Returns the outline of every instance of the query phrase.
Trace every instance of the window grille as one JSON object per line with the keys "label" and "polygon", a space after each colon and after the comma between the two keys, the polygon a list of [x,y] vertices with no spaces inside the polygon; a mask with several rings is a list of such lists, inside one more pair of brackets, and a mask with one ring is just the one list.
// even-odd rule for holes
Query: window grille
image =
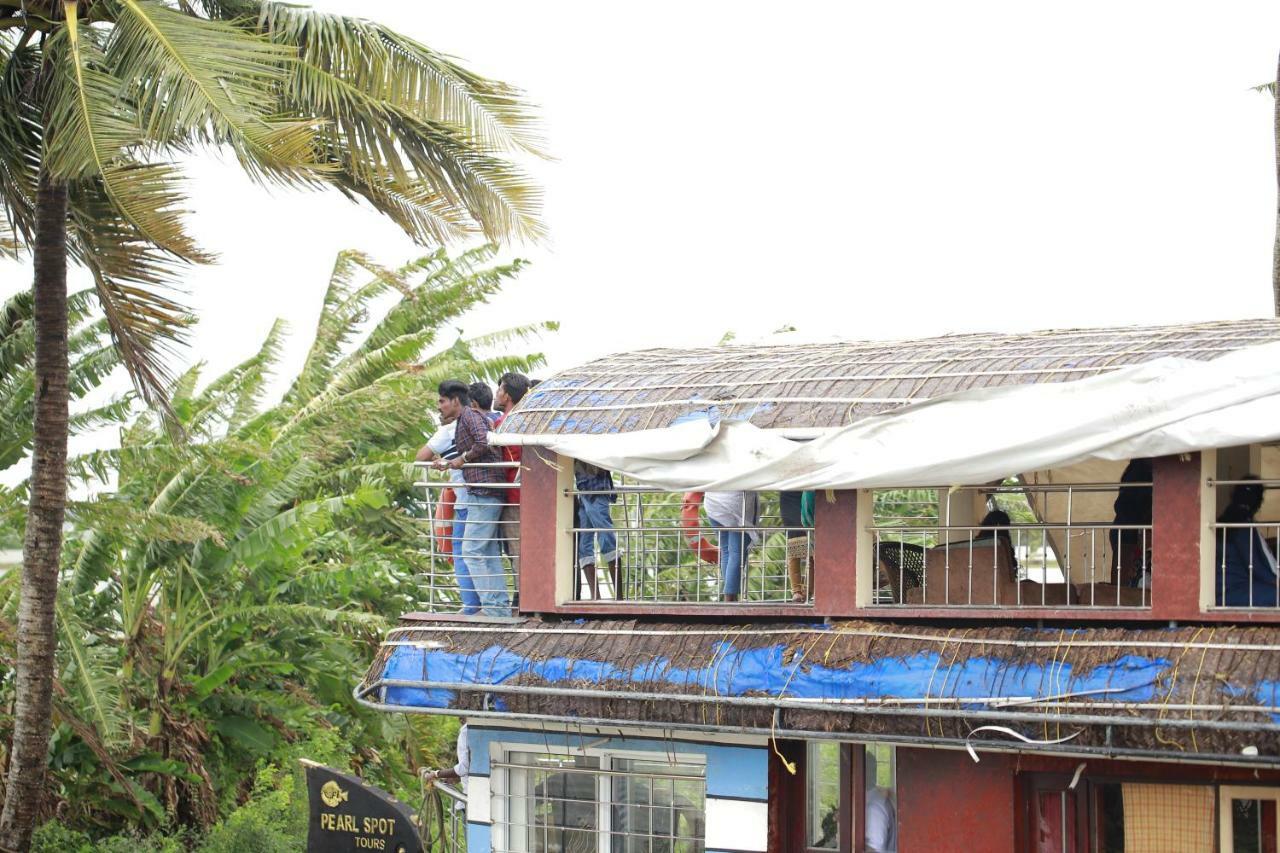
{"label": "window grille", "polygon": [[705,767],[696,763],[618,755],[512,751],[490,766],[502,779],[494,789],[494,853],[701,853],[705,848]]}

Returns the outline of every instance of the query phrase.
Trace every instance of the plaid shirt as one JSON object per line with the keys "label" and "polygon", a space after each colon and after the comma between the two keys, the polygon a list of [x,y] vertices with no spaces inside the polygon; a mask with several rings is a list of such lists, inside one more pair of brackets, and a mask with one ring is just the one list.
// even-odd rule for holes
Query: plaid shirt
{"label": "plaid shirt", "polygon": [[[489,422],[481,413],[468,407],[464,408],[456,423],[455,434],[456,447],[467,463],[495,463],[501,461],[498,451],[488,443]],[[472,495],[503,498],[507,490],[484,488],[476,485],[486,483],[505,483],[507,479],[505,468],[463,468],[464,478]]]}

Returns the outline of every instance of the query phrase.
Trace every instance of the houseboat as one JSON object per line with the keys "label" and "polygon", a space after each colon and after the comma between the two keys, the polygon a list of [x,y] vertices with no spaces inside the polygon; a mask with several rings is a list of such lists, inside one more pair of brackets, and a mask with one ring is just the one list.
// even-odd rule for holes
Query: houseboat
{"label": "houseboat", "polygon": [[518,566],[503,562],[513,616],[470,615],[454,581],[445,483],[423,476],[436,527],[421,606],[390,632],[357,691],[359,701],[387,712],[450,715],[466,722],[465,845],[466,851],[719,851],[972,851],[1276,851],[1280,779],[1280,577],[1276,565],[1280,481],[1280,320],[1262,320],[869,342],[647,350],[604,358],[544,380],[507,416],[492,442],[520,449],[516,531]]}

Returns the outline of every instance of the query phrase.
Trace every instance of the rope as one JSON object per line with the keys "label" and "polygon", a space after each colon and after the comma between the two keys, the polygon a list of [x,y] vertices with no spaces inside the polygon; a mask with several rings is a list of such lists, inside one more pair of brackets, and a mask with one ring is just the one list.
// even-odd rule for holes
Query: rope
{"label": "rope", "polygon": [[[1189,703],[1191,706],[1189,716],[1194,721],[1195,713],[1194,707],[1196,694],[1208,649],[1207,648],[1202,651],[1201,658],[1193,681]],[[1191,731],[1192,748],[1194,752],[1199,752],[1195,730],[1194,727]],[[1212,641],[1213,635],[1217,627],[1210,629],[1209,641]]]}

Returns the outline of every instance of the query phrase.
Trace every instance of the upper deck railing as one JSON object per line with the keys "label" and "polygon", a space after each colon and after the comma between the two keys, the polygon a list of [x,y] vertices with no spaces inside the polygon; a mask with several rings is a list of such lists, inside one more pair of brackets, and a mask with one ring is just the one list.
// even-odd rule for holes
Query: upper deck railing
{"label": "upper deck railing", "polygon": [[[1211,525],[1213,541],[1213,607],[1224,611],[1241,608],[1280,613],[1280,568],[1277,564],[1278,545],[1280,541],[1280,521],[1259,521],[1246,514],[1249,508],[1230,506]],[[1280,480],[1246,480],[1214,480],[1209,482],[1214,488],[1231,489],[1241,486],[1280,490]]]}
{"label": "upper deck railing", "polygon": [[810,601],[808,579],[813,551],[813,530],[797,517],[789,523],[784,519],[779,493],[733,494],[673,493],[629,483],[610,488],[573,488],[565,493],[574,501],[573,524],[563,532],[571,539],[577,574],[573,586],[576,601],[627,603],[773,603],[806,604]]}
{"label": "upper deck railing", "polygon": [[[1273,571],[1280,521],[1216,521],[1221,495],[1234,481],[1214,480],[1215,461],[1199,454],[1157,459],[1153,478],[1142,482],[1045,482],[1032,478],[991,485],[928,489],[818,491],[798,520],[794,493],[762,492],[726,503],[726,495],[671,492],[620,479],[605,484],[576,481],[573,461],[527,448],[521,465],[520,516],[511,500],[489,534],[496,542],[504,601],[519,614],[731,617],[736,619],[807,618],[982,619],[1280,622],[1280,567]],[[459,584],[455,521],[445,519],[449,484],[434,470],[422,483],[434,523],[420,609],[440,613],[472,613]],[[1151,495],[1146,520],[1117,517],[1114,506],[1122,493]],[[1011,516],[1006,522],[982,517],[997,507]],[[482,574],[462,557],[467,576]]]}
{"label": "upper deck railing", "polygon": [[[868,530],[879,583],[872,603],[878,607],[963,607],[1044,608],[1149,607],[1154,527],[1150,524],[1105,522],[1091,517],[1079,518],[1081,505],[1110,510],[1120,490],[1144,490],[1150,501],[1151,482],[1124,483],[1020,484],[940,490],[941,516],[883,518],[884,506],[893,506],[893,501],[875,500],[876,516]],[[998,523],[952,523],[952,504],[972,507],[974,494],[986,502]],[[1061,521],[1036,521],[1036,514],[1047,514]]]}
{"label": "upper deck railing", "polygon": [[493,616],[510,616],[518,603],[519,579],[520,505],[512,496],[519,487],[518,482],[482,483],[479,487],[499,495],[496,503],[484,507],[484,519],[472,517],[477,505],[469,496],[470,484],[457,478],[466,470],[499,469],[505,472],[519,469],[516,462],[470,463],[457,470],[422,462],[414,464],[421,476],[415,485],[424,502],[422,523],[430,527],[425,554],[426,571],[419,574],[419,599],[423,609],[436,613],[483,614]]}

